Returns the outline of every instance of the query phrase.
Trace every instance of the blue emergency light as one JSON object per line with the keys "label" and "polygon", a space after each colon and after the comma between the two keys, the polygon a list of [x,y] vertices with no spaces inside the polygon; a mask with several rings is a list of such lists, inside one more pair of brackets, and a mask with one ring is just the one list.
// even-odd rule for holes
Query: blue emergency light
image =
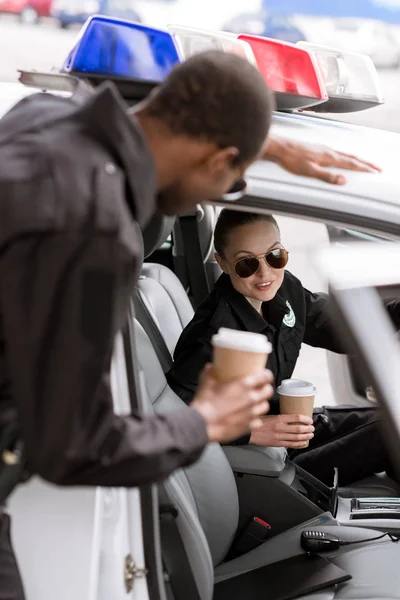
{"label": "blue emergency light", "polygon": [[77,42],[69,54],[61,70],[66,73],[102,75],[114,78],[117,77],[156,82],[162,81],[180,60],[173,39],[168,32],[121,19],[104,16],[94,15],[86,22],[81,31]]}

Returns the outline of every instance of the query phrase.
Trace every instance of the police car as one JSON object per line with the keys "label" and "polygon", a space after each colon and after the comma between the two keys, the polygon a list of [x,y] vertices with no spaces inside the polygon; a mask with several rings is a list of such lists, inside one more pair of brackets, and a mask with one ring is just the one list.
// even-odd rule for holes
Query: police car
{"label": "police car", "polygon": [[[179,62],[194,53],[211,47],[239,53],[257,66],[277,96],[272,132],[283,137],[322,144],[371,159],[383,167],[382,174],[349,173],[347,186],[333,187],[320,181],[293,176],[273,163],[259,162],[248,171],[246,193],[228,196],[178,220],[156,218],[144,233],[146,260],[134,303],[137,346],[132,348],[129,335],[116,339],[112,378],[116,412],[167,410],[180,404],[164,380],[163,350],[170,351],[193,312],[192,306],[211,288],[219,272],[213,258],[213,227],[220,206],[277,214],[293,248],[301,235],[309,235],[307,254],[296,265],[314,264],[318,278],[331,286],[343,335],[349,337],[384,409],[388,434],[395,447],[400,439],[399,350],[373,288],[399,284],[400,254],[396,245],[400,236],[400,187],[398,175],[399,135],[326,120],[324,112],[345,112],[373,107],[383,101],[373,63],[366,57],[306,44],[292,45],[268,39],[175,27],[162,31],[123,21],[94,16],[85,26],[59,74],[21,72],[20,83],[1,85],[1,109],[3,113],[22,97],[41,88],[49,93],[72,94],[80,78],[93,86],[106,78],[113,80],[129,103],[139,101]],[[399,532],[400,492],[395,483],[379,475],[354,487],[351,493],[340,493],[298,472],[279,449],[225,448],[211,446],[194,468],[174,474],[166,484],[160,521],[155,489],[60,489],[35,479],[18,488],[9,505],[14,517],[14,541],[28,596],[31,600],[80,600],[110,598],[200,600],[268,597],[273,569],[263,578],[233,579],[242,573],[270,565],[280,572],[274,597],[293,597],[295,585],[277,563],[300,554],[300,532],[308,527],[337,532],[339,522],[343,541],[365,540],[380,531]],[[368,586],[368,598],[400,598],[400,577],[392,559],[398,559],[395,543],[362,545],[361,555],[347,547],[334,554],[334,563],[354,578],[338,587],[333,585],[319,592],[318,598],[364,598]],[[363,382],[345,357],[329,357],[329,370],[337,402],[368,404]],[[251,513],[271,522],[273,535],[259,547],[234,559],[228,556],[231,545]],[[142,392],[137,402],[131,392],[132,352],[137,354]],[[308,590],[297,597],[311,598]]]}

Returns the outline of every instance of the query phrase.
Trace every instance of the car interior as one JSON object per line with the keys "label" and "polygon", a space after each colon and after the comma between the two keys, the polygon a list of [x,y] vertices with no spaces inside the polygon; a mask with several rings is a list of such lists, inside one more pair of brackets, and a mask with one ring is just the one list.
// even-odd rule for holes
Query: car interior
{"label": "car interior", "polygon": [[[400,557],[400,546],[387,539],[363,542],[384,532],[400,534],[400,488],[383,472],[345,488],[338,488],[338,477],[329,488],[291,462],[284,449],[210,444],[196,464],[176,472],[160,488],[160,520],[164,570],[163,577],[168,600],[283,599],[294,597],[318,600],[345,600],[386,599],[399,597],[400,575],[393,566]],[[213,286],[221,271],[213,257],[213,232],[219,208],[208,205],[178,219],[156,216],[143,233],[145,261],[132,303],[135,344],[117,345],[113,366],[113,391],[116,398],[127,396],[127,374],[139,369],[140,404],[145,412],[161,413],[183,408],[184,404],[168,386],[165,375],[171,367],[173,351],[183,329],[192,318],[195,308]],[[31,539],[38,535],[42,516],[50,524],[45,533],[47,548],[60,538],[60,521],[64,519],[68,533],[68,554],[91,570],[93,559],[88,559],[94,543],[98,545],[95,558],[100,565],[102,552],[114,547],[118,536],[126,543],[127,535],[116,516],[117,507],[127,512],[126,490],[60,490],[42,483],[44,492],[34,503],[29,491],[34,482],[18,490],[11,504],[17,530],[16,548],[19,556],[24,556],[22,570],[33,588],[32,598],[41,598],[33,572],[45,569],[39,558],[24,548],[28,527]],[[354,546],[346,545],[327,554],[331,562],[353,578],[343,583],[335,583],[315,593],[311,588],[299,594],[288,570],[286,576],[292,586],[292,595],[274,595],[268,576],[257,578],[258,570],[270,566],[284,577],[280,563],[304,555],[299,541],[302,531],[317,531],[337,534],[343,541],[359,542]],[[334,386],[340,387],[340,400],[350,393],[352,402],[369,403],[357,364],[329,358],[332,372],[341,374]],[[358,237],[384,241],[375,236],[329,225],[325,226],[328,240],[339,244]],[[268,535],[261,541],[242,543],[249,524],[255,517],[268,525]],[[49,575],[55,581],[75,576],[75,570],[59,560],[59,570]],[[179,534],[162,526],[165,515],[172,515]],[[98,515],[107,524],[101,540],[95,526]],[[85,589],[87,575],[82,567],[75,589]],[[239,578],[248,573],[245,593],[240,589]],[[112,597],[113,590],[107,588],[100,597]],[[192,579],[195,585],[193,593],[187,593]],[[143,528],[149,526],[142,509]],[[37,548],[45,546],[43,539],[37,539]],[[116,406],[116,410],[129,410],[128,406]],[[155,592],[150,598],[164,598]],[[152,538],[158,540],[156,527]],[[58,598],[66,598],[59,589]],[[152,564],[147,553],[146,565]],[[27,569],[28,560],[34,566]]]}
{"label": "car interior", "polygon": [[[213,445],[209,446],[197,463],[174,474],[164,486],[169,499],[177,510],[177,524],[201,599],[243,597],[224,590],[220,583],[242,574],[296,556],[300,551],[300,531],[317,527],[319,531],[338,531],[344,539],[360,540],[372,537],[377,530],[399,532],[400,501],[398,485],[382,473],[342,490],[335,485],[329,488],[289,461],[284,449]],[[212,206],[205,206],[195,215],[187,216],[175,223],[173,219],[156,217],[143,234],[146,259],[134,298],[138,363],[143,374],[145,403],[158,414],[180,408],[185,405],[168,386],[164,375],[171,365],[173,351],[182,330],[191,319],[202,290],[211,288],[219,274],[219,269],[213,258],[213,230],[218,209]],[[397,572],[389,567],[390,556],[400,551],[391,541],[344,548],[330,556],[333,563],[352,574],[352,581],[321,592],[318,598],[365,598],[365,586],[368,585],[368,598],[392,598],[399,585]],[[244,553],[239,543],[249,522],[255,515],[270,525],[270,535],[266,541]],[[192,287],[194,262],[195,256],[202,258],[196,268],[197,286]],[[353,378],[354,393],[363,394],[362,384],[357,378]],[[185,247],[183,239],[195,241],[196,249]],[[205,283],[203,288],[197,284],[202,277]],[[331,230],[330,237],[334,239],[338,232]]]}

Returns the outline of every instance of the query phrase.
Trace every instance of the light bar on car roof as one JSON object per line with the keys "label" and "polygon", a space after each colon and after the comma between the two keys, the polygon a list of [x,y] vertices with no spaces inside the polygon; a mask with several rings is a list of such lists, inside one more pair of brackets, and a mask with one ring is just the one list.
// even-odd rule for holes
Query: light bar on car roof
{"label": "light bar on car roof", "polygon": [[314,54],[319,62],[325,81],[330,101],[312,110],[323,112],[352,112],[362,110],[382,104],[384,100],[380,85],[378,74],[371,58],[365,55],[338,50],[305,42],[298,42],[297,46]]}
{"label": "light bar on car roof", "polygon": [[124,20],[103,16],[95,15],[88,19],[81,31],[77,42],[67,58],[61,70],[65,73],[71,73],[83,76],[88,75],[98,75],[125,78],[136,80],[156,82],[162,81],[176,64],[180,62],[176,47],[171,36],[168,32]]}
{"label": "light bar on car roof", "polygon": [[236,54],[243,57],[253,64],[256,64],[255,58],[251,49],[247,43],[239,40],[236,35],[224,32],[216,32],[188,27],[171,25],[166,28],[172,36],[177,47],[181,60],[185,60],[191,56],[207,50],[219,50]]}
{"label": "light bar on car roof", "polygon": [[293,110],[308,107],[328,100],[325,84],[319,65],[313,54],[301,49],[294,45],[275,40],[242,34],[238,35],[224,32],[215,32],[186,27],[168,26],[168,30],[171,34],[177,46],[180,57],[184,60],[196,53],[211,49],[217,49],[228,52],[233,52],[242,56],[257,66],[271,89],[276,92],[277,108],[281,110]]}
{"label": "light bar on car roof", "polygon": [[19,70],[19,80],[23,85],[45,91],[54,91],[72,93],[75,91],[79,81],[78,79],[70,75],[50,72],[50,73],[34,71]]}
{"label": "light bar on car roof", "polygon": [[245,34],[240,34],[237,38],[248,43],[253,51],[259,69],[269,87],[276,92],[277,104],[279,109],[286,110],[302,109],[320,104],[328,100],[328,95],[323,75],[319,64],[314,55],[306,50],[292,44],[272,39]]}

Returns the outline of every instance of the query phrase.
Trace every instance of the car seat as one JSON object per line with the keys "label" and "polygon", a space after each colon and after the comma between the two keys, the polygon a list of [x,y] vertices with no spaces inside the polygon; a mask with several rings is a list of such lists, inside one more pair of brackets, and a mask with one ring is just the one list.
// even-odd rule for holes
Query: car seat
{"label": "car seat", "polygon": [[[198,589],[201,600],[212,600],[214,584],[235,576],[301,553],[300,542],[301,531],[316,526],[304,524],[277,535],[253,550],[232,560],[226,560],[237,532],[239,517],[239,499],[234,475],[222,448],[217,444],[209,444],[198,461],[192,466],[176,471],[164,485],[169,498],[178,511],[177,524]],[[303,596],[303,600],[364,600],[368,598],[379,600],[400,598],[400,573],[395,566],[400,558],[400,546],[389,541],[380,540],[354,546],[345,546],[327,556],[337,565],[352,575],[352,580],[342,585],[329,588],[314,595]],[[178,409],[190,410],[168,386],[161,366],[150,341],[141,325],[136,320],[135,327],[139,368],[144,376],[142,390],[146,404],[160,414]],[[378,536],[376,531],[339,525],[333,518],[328,518],[325,525],[318,525],[317,529],[334,533],[346,540],[359,540]],[[264,595],[268,599],[268,584]]]}
{"label": "car seat", "polygon": [[[194,312],[185,290],[180,281],[172,271],[163,265],[152,263],[144,263],[135,296],[135,310],[137,318],[146,332],[151,342],[165,373],[171,368],[174,349],[182,331],[193,317]],[[346,490],[349,494],[358,497],[398,497],[400,493],[398,485],[384,473],[379,473],[348,486]],[[155,249],[161,245],[170,234],[174,225],[173,219],[157,217],[149,225],[143,235],[144,241],[145,255],[149,256]],[[282,455],[287,452],[283,449],[276,449],[277,460],[282,460]],[[209,240],[204,240],[204,247],[209,247]]]}

